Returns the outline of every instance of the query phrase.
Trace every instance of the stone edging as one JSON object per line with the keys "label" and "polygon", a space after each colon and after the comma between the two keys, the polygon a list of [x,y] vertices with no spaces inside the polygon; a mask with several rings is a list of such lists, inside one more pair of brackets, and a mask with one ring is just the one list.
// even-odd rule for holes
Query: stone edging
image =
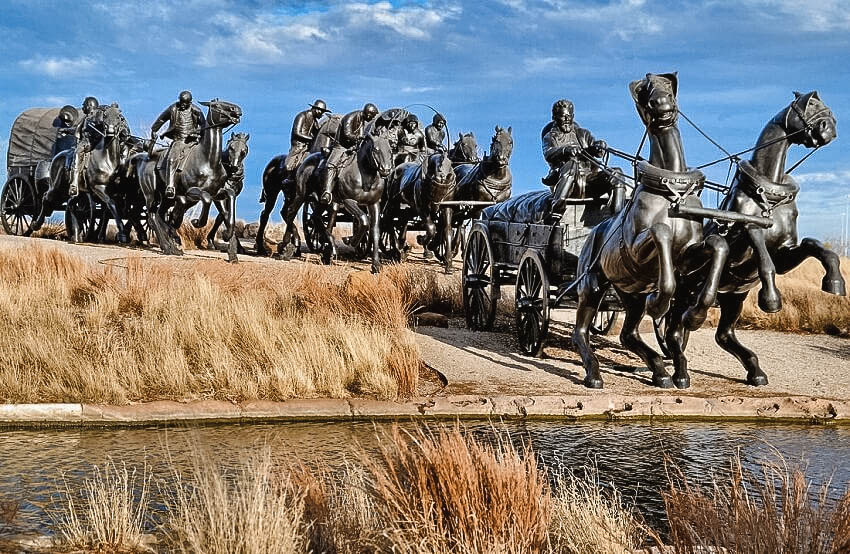
{"label": "stone edging", "polygon": [[0,404],[0,427],[67,426],[120,426],[183,422],[231,422],[406,419],[415,418],[471,419],[502,418],[565,418],[569,420],[599,419],[606,420],[681,419],[720,420],[766,420],[850,423],[850,400],[827,400],[808,397],[769,397],[759,398],[732,396],[709,398],[680,395],[649,395],[629,396],[603,393],[599,394],[552,396],[488,396],[466,395],[410,399],[406,403],[365,399],[293,399],[279,402],[267,401],[249,401],[238,403],[214,400],[186,402],[161,401],[123,406],[84,404]]}

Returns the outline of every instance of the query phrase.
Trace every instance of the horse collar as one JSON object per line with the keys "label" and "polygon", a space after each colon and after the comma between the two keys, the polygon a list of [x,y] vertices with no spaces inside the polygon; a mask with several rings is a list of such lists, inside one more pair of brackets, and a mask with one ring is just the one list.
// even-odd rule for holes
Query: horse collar
{"label": "horse collar", "polygon": [[773,210],[781,205],[793,202],[800,190],[799,186],[790,175],[785,174],[780,183],[775,183],[757,171],[749,161],[741,161],[738,168],[738,183],[742,190],[759,203],[765,214],[769,215]]}

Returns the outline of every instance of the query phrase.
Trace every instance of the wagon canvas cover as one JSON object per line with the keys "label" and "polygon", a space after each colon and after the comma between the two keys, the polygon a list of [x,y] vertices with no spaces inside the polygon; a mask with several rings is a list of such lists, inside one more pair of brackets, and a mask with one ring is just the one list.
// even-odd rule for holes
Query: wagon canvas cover
{"label": "wagon canvas cover", "polygon": [[7,167],[32,166],[43,160],[51,160],[54,154],[54,147],[60,122],[58,116],[61,108],[33,108],[23,112],[17,117],[12,126],[7,154]]}

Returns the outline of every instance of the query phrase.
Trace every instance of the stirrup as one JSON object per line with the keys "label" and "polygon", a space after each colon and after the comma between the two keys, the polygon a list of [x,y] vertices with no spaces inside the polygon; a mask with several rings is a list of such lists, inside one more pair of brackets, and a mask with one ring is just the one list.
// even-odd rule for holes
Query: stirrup
{"label": "stirrup", "polygon": [[173,186],[166,186],[165,191],[165,197],[171,199],[175,198],[175,187]]}
{"label": "stirrup", "polygon": [[69,198],[73,198],[77,196],[79,192],[78,187],[73,185],[69,185]]}

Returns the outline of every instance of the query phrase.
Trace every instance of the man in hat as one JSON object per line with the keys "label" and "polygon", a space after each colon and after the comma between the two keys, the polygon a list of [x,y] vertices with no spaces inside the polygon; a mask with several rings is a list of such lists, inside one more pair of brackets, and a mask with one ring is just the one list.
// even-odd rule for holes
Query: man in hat
{"label": "man in hat", "polygon": [[396,164],[415,161],[426,151],[425,135],[419,127],[419,122],[417,117],[413,114],[409,114],[405,119],[398,133],[398,152],[396,160]]}
{"label": "man in hat", "polygon": [[162,134],[162,138],[170,138],[172,142],[165,158],[167,165],[167,179],[165,191],[165,198],[174,198],[176,177],[177,173],[182,170],[182,165],[191,146],[197,144],[206,120],[199,106],[194,105],[191,91],[185,90],[178,94],[178,100],[163,111],[151,127],[151,140],[155,141],[159,130],[165,123],[169,121],[169,129]]}
{"label": "man in hat", "polygon": [[548,211],[550,214],[563,212],[566,198],[598,198],[610,193],[609,206],[611,213],[616,213],[621,208],[625,194],[625,186],[619,169],[604,171],[596,164],[591,163],[588,157],[600,158],[607,151],[607,145],[604,141],[595,139],[590,132],[574,124],[574,104],[564,98],[554,103],[552,110],[552,121],[545,126],[542,133],[543,151],[544,157],[550,168],[549,174],[543,179],[543,183],[553,189]]}
{"label": "man in hat", "polygon": [[286,180],[291,180],[295,171],[308,154],[311,145],[319,130],[319,121],[324,114],[330,111],[323,99],[318,99],[307,109],[297,114],[292,124],[291,137],[291,146],[284,162],[284,166],[287,175]]}
{"label": "man in hat", "polygon": [[446,121],[443,115],[439,113],[433,115],[432,124],[426,127],[425,134],[426,145],[430,153],[440,149],[444,148],[443,141],[445,140],[446,132],[445,134]]}
{"label": "man in hat", "polygon": [[93,145],[101,134],[98,133],[101,115],[101,110],[98,100],[92,96],[87,96],[82,103],[82,114],[78,119],[73,129],[73,133],[76,143],[70,169],[70,176],[69,197],[77,196],[79,189],[79,180],[85,168],[87,155],[91,150]]}
{"label": "man in hat", "polygon": [[361,110],[355,110],[343,116],[336,133],[334,145],[321,170],[322,186],[321,202],[328,205],[332,198],[333,183],[338,173],[339,167],[345,152],[355,147],[363,135],[368,124],[375,119],[380,112],[375,104],[366,103]]}

